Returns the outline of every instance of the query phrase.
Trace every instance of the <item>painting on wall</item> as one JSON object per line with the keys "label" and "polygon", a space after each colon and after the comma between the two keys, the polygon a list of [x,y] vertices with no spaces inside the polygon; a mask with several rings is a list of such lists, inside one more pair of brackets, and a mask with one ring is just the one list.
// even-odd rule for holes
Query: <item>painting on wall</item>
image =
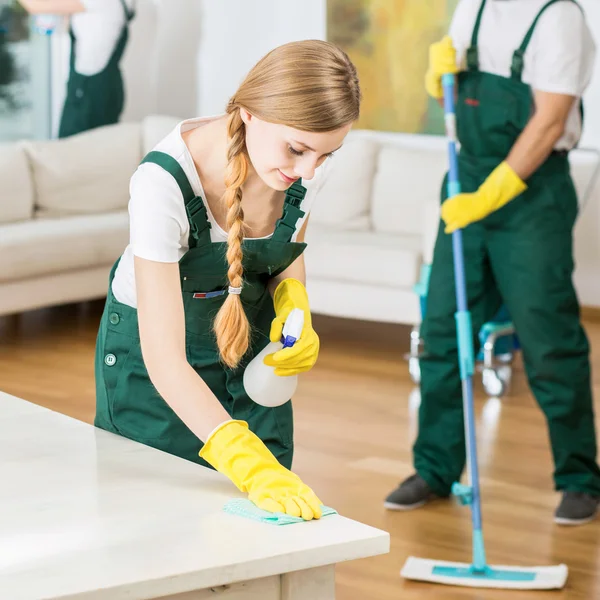
{"label": "painting on wall", "polygon": [[424,86],[424,75],[427,68],[429,45],[440,39],[446,34],[458,0],[327,0],[327,37],[346,51],[358,69],[363,95],[363,101],[360,118],[355,128],[414,133],[444,134],[443,112],[437,102],[427,96]]}

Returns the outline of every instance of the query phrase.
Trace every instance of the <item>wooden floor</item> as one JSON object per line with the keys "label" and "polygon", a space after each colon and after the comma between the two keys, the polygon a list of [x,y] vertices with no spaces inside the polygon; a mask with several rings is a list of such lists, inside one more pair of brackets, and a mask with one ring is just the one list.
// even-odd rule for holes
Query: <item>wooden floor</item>
{"label": "wooden floor", "polygon": [[[407,514],[384,511],[382,500],[400,479],[412,473],[411,453],[418,397],[401,356],[407,347],[407,328],[314,318],[323,343],[318,367],[302,377],[295,403],[297,452],[295,470],[315,489],[325,503],[335,507],[341,514],[391,532],[391,554],[338,566],[338,600],[497,599],[600,599],[600,520],[584,527],[562,528],[553,524],[552,515],[559,496],[552,490],[552,465],[544,420],[527,389],[521,367],[517,365],[511,395],[500,401],[486,398],[477,384],[477,415],[482,484],[484,528],[489,562],[528,566],[567,563],[570,571],[567,587],[561,592],[531,592],[480,590],[407,582],[398,575],[407,555],[468,562],[471,556],[469,511],[447,500]],[[102,302],[32,312],[15,318],[0,319],[0,389],[91,423],[94,409],[93,353]],[[600,322],[586,325],[592,342],[596,407],[600,404]]]}

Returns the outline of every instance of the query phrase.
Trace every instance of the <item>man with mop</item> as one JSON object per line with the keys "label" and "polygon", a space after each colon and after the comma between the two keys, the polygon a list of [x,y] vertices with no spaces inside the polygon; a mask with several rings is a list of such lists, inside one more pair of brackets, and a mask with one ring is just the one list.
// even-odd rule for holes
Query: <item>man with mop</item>
{"label": "man with mop", "polygon": [[554,481],[563,496],[554,516],[557,524],[578,525],[594,519],[600,499],[600,470],[597,463],[588,342],[580,323],[578,302],[572,282],[573,263],[572,232],[577,213],[577,198],[569,170],[568,153],[580,139],[583,113],[580,99],[590,80],[595,58],[595,46],[581,9],[574,0],[461,0],[453,17],[449,37],[431,46],[426,85],[429,95],[442,99],[442,74],[456,73],[458,92],[456,99],[457,136],[461,146],[458,164],[461,193],[442,203],[442,223],[436,243],[423,328],[424,355],[421,361],[421,398],[419,432],[414,448],[415,473],[388,496],[384,506],[395,511],[416,508],[434,498],[448,496],[465,467],[465,439],[455,319],[456,306],[451,232],[463,228],[467,300],[475,333],[505,304],[520,338],[528,382],[547,419],[555,466]]}

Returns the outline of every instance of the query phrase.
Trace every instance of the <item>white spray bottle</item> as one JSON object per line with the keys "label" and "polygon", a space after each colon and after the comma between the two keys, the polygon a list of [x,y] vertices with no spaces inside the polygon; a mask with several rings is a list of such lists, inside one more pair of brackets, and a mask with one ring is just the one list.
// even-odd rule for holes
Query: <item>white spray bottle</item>
{"label": "white spray bottle", "polygon": [[284,325],[281,340],[277,342],[270,342],[247,366],[244,373],[243,382],[246,393],[256,403],[266,407],[275,407],[283,404],[292,398],[297,386],[298,376],[279,376],[274,374],[275,368],[264,364],[264,358],[269,354],[275,353],[283,348],[292,347],[301,335],[304,323],[304,311],[300,309],[292,309]]}

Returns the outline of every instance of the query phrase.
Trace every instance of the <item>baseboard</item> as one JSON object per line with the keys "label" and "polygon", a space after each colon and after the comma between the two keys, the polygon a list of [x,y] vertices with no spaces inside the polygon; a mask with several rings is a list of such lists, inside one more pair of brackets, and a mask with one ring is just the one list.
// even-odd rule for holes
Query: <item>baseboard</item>
{"label": "baseboard", "polygon": [[600,322],[600,306],[581,306],[581,315],[583,320],[586,321]]}

